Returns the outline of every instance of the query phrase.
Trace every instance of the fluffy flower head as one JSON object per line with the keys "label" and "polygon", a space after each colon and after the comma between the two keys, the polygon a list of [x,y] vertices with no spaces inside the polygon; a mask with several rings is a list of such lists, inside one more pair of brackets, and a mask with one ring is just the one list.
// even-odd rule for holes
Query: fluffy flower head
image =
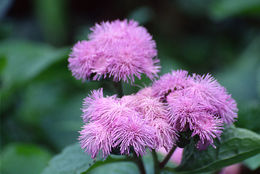
{"label": "fluffy flower head", "polygon": [[178,71],[173,71],[170,73],[168,73],[160,77],[160,79],[154,82],[152,86],[153,94],[154,96],[159,97],[163,100],[165,100],[166,96],[170,93],[179,90],[184,89],[187,85],[188,84],[187,82],[188,72],[184,70],[176,70]]}
{"label": "fluffy flower head", "polygon": [[117,99],[115,95],[114,96],[104,97],[103,94],[103,89],[101,88],[102,89],[92,91],[91,95],[90,95],[84,99],[82,111],[83,111],[83,113],[82,117],[84,122],[86,123],[89,121],[95,121],[99,120],[103,118],[102,122],[103,121],[112,117],[113,116],[109,114],[110,111],[118,105],[118,103]]}
{"label": "fluffy flower head", "polygon": [[69,59],[69,67],[73,74],[76,78],[84,80],[93,78],[95,81],[103,77],[112,77],[114,81],[118,81],[122,79],[124,82],[129,80],[133,83],[135,76],[141,79],[141,74],[145,74],[152,79],[156,76],[159,71],[160,66],[158,66],[159,60],[155,58],[157,55],[156,45],[152,37],[145,28],[138,25],[138,23],[132,20],[129,21],[125,20],[122,21],[118,20],[110,22],[103,22],[100,24],[96,24],[92,29],[91,27],[92,32],[89,36],[90,41],[84,41],[80,42],[74,46]]}
{"label": "fluffy flower head", "polygon": [[214,148],[213,140],[220,137],[224,124],[232,124],[237,116],[237,109],[235,100],[227,93],[226,89],[217,82],[211,75],[207,74],[202,76],[195,74],[189,76],[187,71],[178,70],[163,76],[152,85],[153,95],[161,98],[163,102],[167,105],[169,113],[169,121],[174,128],[179,132],[183,132],[190,131],[192,137],[197,136],[199,139],[197,146],[200,150],[211,144]]}
{"label": "fluffy flower head", "polygon": [[115,147],[119,145],[121,154],[129,154],[131,149],[132,148],[138,156],[141,155],[141,156],[145,154],[146,148],[154,149],[156,146],[155,141],[156,143],[156,138],[154,130],[151,126],[148,125],[136,115],[132,115],[130,118],[129,116],[127,120],[122,120],[114,130],[112,134],[113,139],[115,143],[114,144],[113,146]]}
{"label": "fluffy flower head", "polygon": [[95,158],[99,152],[100,150],[102,153],[103,158],[107,157],[110,153],[112,148],[112,143],[111,132],[102,125],[98,123],[90,123],[84,125],[83,130],[80,131],[80,135],[79,140],[80,140],[81,148],[83,149],[90,154],[92,158]]}
{"label": "fluffy flower head", "polygon": [[192,96],[197,99],[204,102],[207,106],[211,106],[212,108],[211,110],[214,115],[221,118],[225,124],[232,124],[235,120],[236,117],[237,119],[237,111],[238,111],[236,103],[234,99],[227,93],[226,89],[217,82],[211,75],[207,74],[202,76],[194,74],[190,79],[189,81],[190,85],[189,86],[186,90],[187,95]]}

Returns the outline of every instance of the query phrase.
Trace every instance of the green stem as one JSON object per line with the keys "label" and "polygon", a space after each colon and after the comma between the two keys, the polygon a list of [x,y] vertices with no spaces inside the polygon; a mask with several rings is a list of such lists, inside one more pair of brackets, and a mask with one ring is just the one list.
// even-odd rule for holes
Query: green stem
{"label": "green stem", "polygon": [[160,174],[159,162],[157,154],[155,150],[153,148],[152,153],[152,154],[154,165],[154,174]]}
{"label": "green stem", "polygon": [[120,99],[123,95],[122,83],[120,81],[118,82],[113,82],[114,87],[117,94]]}
{"label": "green stem", "polygon": [[173,146],[171,150],[170,151],[159,165],[160,170],[161,169],[164,168],[167,163],[171,157],[174,152],[176,148],[176,146]]}
{"label": "green stem", "polygon": [[134,158],[135,162],[137,165],[140,172],[140,174],[146,174],[146,173],[142,159],[139,155],[139,157],[135,154],[137,153],[133,153]]}

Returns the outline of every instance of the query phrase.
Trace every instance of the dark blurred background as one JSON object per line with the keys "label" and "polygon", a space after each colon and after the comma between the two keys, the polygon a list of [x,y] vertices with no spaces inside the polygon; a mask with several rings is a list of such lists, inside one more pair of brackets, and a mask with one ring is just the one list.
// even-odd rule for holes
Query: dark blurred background
{"label": "dark blurred background", "polygon": [[[51,157],[61,151],[65,146],[77,142],[78,132],[82,126],[80,110],[83,98],[88,95],[90,90],[104,87],[107,94],[115,93],[107,80],[82,83],[74,79],[67,67],[67,60],[71,47],[79,40],[87,39],[89,28],[97,22],[119,19],[134,19],[147,28],[157,43],[159,57],[162,67],[160,75],[169,72],[173,69],[185,69],[192,73],[212,73],[227,89],[238,102],[239,112],[239,118],[235,125],[246,128],[260,133],[260,0],[116,0],[112,1],[62,0],[0,0],[0,90],[1,135],[0,173],[7,174],[16,174],[18,170],[20,174],[36,174],[41,172]],[[135,87],[124,83],[124,93],[129,94],[135,92],[142,86],[150,85],[150,81],[145,77],[141,80],[137,80]],[[246,166],[252,170],[257,169],[250,160],[245,162]]]}

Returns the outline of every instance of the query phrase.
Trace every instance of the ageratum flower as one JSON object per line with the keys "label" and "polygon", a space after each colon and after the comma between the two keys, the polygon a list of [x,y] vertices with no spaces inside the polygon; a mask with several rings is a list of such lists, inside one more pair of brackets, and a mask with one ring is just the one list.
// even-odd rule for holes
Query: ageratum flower
{"label": "ageratum flower", "polygon": [[155,149],[156,147],[156,136],[154,130],[154,128],[146,124],[145,121],[140,118],[136,112],[135,111],[135,115],[133,111],[133,115],[129,116],[128,119],[122,119],[121,122],[118,122],[117,125],[113,131],[112,135],[114,142],[113,147],[115,147],[120,146],[120,150],[121,154],[125,154],[129,155],[130,151],[132,147],[137,156],[141,155],[142,157],[145,153],[147,148],[151,149]]}
{"label": "ageratum flower", "polygon": [[227,93],[226,89],[222,86],[212,77],[209,74],[201,76],[195,74],[189,77],[186,71],[178,70],[180,71],[174,71],[170,74],[166,74],[153,84],[153,94],[159,97],[164,98],[163,102],[168,106],[169,116],[169,121],[176,131],[181,132],[191,131],[191,137],[200,137],[197,146],[200,149],[205,149],[210,143],[214,148],[214,138],[220,138],[224,124],[232,124],[237,116],[237,109],[235,100]]}
{"label": "ageratum flower", "polygon": [[79,139],[81,146],[81,148],[88,152],[92,156],[90,157],[95,158],[99,152],[100,150],[102,153],[102,157],[105,158],[109,155],[112,149],[112,143],[111,130],[110,130],[101,124],[96,122],[92,122],[92,123],[85,124],[83,127],[83,130],[80,131],[80,135]]}
{"label": "ageratum flower", "polygon": [[94,121],[103,120],[101,121],[106,122],[114,119],[114,115],[110,114],[111,110],[115,107],[112,106],[116,106],[119,105],[117,100],[116,95],[105,97],[103,95],[103,89],[101,88],[101,89],[92,91],[91,95],[90,95],[84,99],[82,111],[83,111],[82,119],[83,117],[83,122],[86,123],[90,121]]}
{"label": "ageratum flower", "polygon": [[[84,81],[91,78],[90,77],[94,72],[93,66],[94,68],[94,62],[99,59],[97,59],[97,48],[95,43],[94,42],[86,41],[78,41],[80,42],[76,43],[72,49],[72,53],[70,55],[68,60],[69,64],[68,66],[71,71],[73,76],[77,79],[81,79]],[[99,69],[104,67],[100,65]]]}
{"label": "ageratum flower", "polygon": [[163,103],[159,102],[159,99],[139,94],[121,97],[120,99],[115,96],[110,96],[104,97],[102,88],[98,90],[94,90],[89,96],[84,99],[83,108],[83,121],[85,124],[82,131],[80,131],[80,138],[79,138],[82,149],[91,154],[94,159],[100,150],[105,158],[114,149],[119,149],[121,154],[129,155],[132,150],[138,155],[142,155],[146,153],[146,148],[151,149],[156,149],[163,146],[167,151],[172,147],[176,140],[176,133],[172,126],[170,126],[167,115],[167,110]]}
{"label": "ageratum flower", "polygon": [[164,101],[169,93],[183,89],[187,86],[187,84],[188,72],[184,70],[176,70],[178,71],[173,71],[170,73],[168,73],[160,77],[160,79],[154,82],[152,86],[152,92],[155,97],[159,97],[162,101]]}
{"label": "ageratum flower", "polygon": [[119,80],[134,82],[135,75],[140,79],[142,74],[146,74],[151,80],[155,77],[159,71],[160,66],[158,66],[159,60],[156,58],[157,54],[156,45],[152,37],[145,28],[138,25],[138,23],[132,20],[129,21],[125,20],[122,21],[118,20],[110,22],[103,22],[100,24],[96,24],[92,29],[91,27],[92,32],[89,36],[89,41],[85,41],[79,42],[73,47],[72,52],[69,58],[69,68],[72,72],[73,76],[84,81],[88,79],[98,80],[102,77],[112,77],[114,81],[121,81]]}
{"label": "ageratum flower", "polygon": [[176,131],[169,123],[167,120],[168,119],[159,118],[155,118],[157,119],[151,120],[149,124],[154,128],[155,128],[157,140],[158,148],[163,147],[167,152],[175,145],[176,141],[178,138]]}
{"label": "ageratum flower", "polygon": [[222,86],[209,74],[204,75],[202,76],[194,74],[193,75],[189,81],[189,86],[186,90],[187,95],[193,96],[193,97],[203,101],[209,106],[213,107],[212,110],[212,114],[222,119],[224,123],[228,124],[232,124],[235,120],[236,117],[237,119],[237,110],[238,112],[237,106],[235,101],[231,96],[231,95],[227,93],[226,89]]}
{"label": "ageratum flower", "polygon": [[175,143],[177,139],[177,134],[174,128],[170,125],[167,108],[164,104],[165,103],[160,102],[159,98],[153,97],[152,96],[151,89],[152,88],[148,87],[141,90],[136,94],[134,95],[126,96],[122,97],[121,101],[123,101],[129,107],[133,109],[138,112],[142,119],[146,121],[148,125],[150,125],[155,131],[157,139],[157,146],[158,148],[163,147],[168,151]]}

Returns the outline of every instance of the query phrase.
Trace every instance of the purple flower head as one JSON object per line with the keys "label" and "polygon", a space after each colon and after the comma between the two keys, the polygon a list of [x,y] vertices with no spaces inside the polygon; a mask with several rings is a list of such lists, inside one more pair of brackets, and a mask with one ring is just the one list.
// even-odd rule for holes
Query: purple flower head
{"label": "purple flower head", "polygon": [[211,115],[205,112],[204,113],[202,112],[199,119],[197,121],[193,126],[194,126],[192,134],[192,136],[198,135],[199,139],[200,139],[197,145],[198,148],[202,150],[210,144],[211,145],[214,147],[214,139],[216,138],[220,138],[221,133],[222,135],[223,125],[223,121],[219,119],[218,119]]}
{"label": "purple flower head", "polygon": [[157,118],[155,119],[150,121],[150,125],[154,128],[155,128],[157,139],[158,142],[157,143],[159,148],[163,147],[167,151],[168,151],[172,148],[176,141],[178,137],[177,138],[177,134],[174,128],[168,123],[166,119],[161,118]]}
{"label": "purple flower head", "polygon": [[173,71],[170,73],[168,73],[160,77],[160,79],[154,82],[152,86],[153,94],[154,96],[159,97],[161,98],[159,99],[165,100],[166,97],[169,93],[183,89],[187,86],[188,83],[187,82],[188,72],[184,70],[176,70],[178,71]]}
{"label": "purple flower head", "polygon": [[[229,95],[224,87],[223,87],[209,74],[201,76],[199,75],[193,74],[193,76],[187,76],[187,71],[185,75],[182,76],[184,85],[178,85],[178,82],[172,83],[173,86],[175,86],[173,91],[169,88],[165,87],[161,90],[157,90],[156,85],[153,85],[153,89],[156,89],[155,94],[165,96],[166,89],[170,89],[170,91],[167,95],[164,101],[165,101],[168,107],[169,115],[169,120],[171,124],[178,132],[192,131],[191,137],[196,136],[200,138],[196,146],[200,149],[205,149],[208,145],[212,145],[214,148],[214,139],[220,137],[224,124],[230,124],[234,122],[237,115],[237,109],[235,100]],[[168,80],[170,84],[170,76],[168,73]],[[175,87],[177,86],[181,88]]]}
{"label": "purple flower head", "polygon": [[138,91],[137,95],[140,95],[149,97],[153,97],[153,91],[152,87],[146,87],[144,88],[139,91]]}
{"label": "purple flower head", "polygon": [[140,118],[139,117],[137,112],[134,113],[126,119],[122,119],[120,123],[119,121],[116,126],[112,133],[113,140],[114,142],[113,147],[115,147],[120,146],[120,150],[121,154],[129,154],[131,149],[132,148],[139,157],[139,155],[143,156],[145,154],[146,148],[153,149],[156,147],[156,137],[154,129],[150,126],[148,125]]}
{"label": "purple flower head", "polygon": [[[177,95],[176,93],[172,93],[168,95],[167,100],[169,106],[170,114],[170,120],[175,129],[181,131],[179,132],[190,130],[193,138],[196,134],[200,140],[197,146],[199,147],[204,144],[211,144],[214,148],[213,139],[217,137],[219,138],[222,132],[223,126],[223,121],[215,117],[211,112],[212,107],[210,106],[207,107],[204,103],[197,99],[196,98],[188,97],[182,94]],[[182,91],[178,93],[183,93]],[[204,148],[199,148],[202,149]]]}
{"label": "purple flower head", "polygon": [[234,99],[227,93],[226,89],[217,82],[212,76],[208,74],[202,76],[194,74],[190,79],[192,80],[189,80],[190,84],[188,88],[186,89],[187,95],[189,95],[202,101],[207,105],[213,107],[212,111],[215,116],[220,117],[223,121],[224,123],[228,124],[232,124],[235,120],[236,117],[237,119],[237,111],[238,111],[236,103]]}
{"label": "purple flower head", "polygon": [[107,122],[104,120],[107,120],[113,116],[114,115],[110,115],[111,110],[113,110],[118,104],[119,106],[117,99],[115,95],[108,97],[103,97],[103,89],[101,88],[102,89],[92,91],[91,95],[90,95],[84,99],[82,111],[83,111],[83,115],[82,116],[83,120],[85,123],[89,121],[96,121],[102,119],[102,121]]}
{"label": "purple flower head", "polygon": [[125,96],[122,99],[123,102],[125,102],[127,106],[135,110],[146,123],[153,128],[156,134],[156,144],[157,148],[164,147],[167,151],[172,147],[175,142],[177,138],[177,135],[175,130],[170,124],[168,118],[168,113],[167,108],[163,103],[159,101],[159,98],[157,98],[149,96],[149,94],[151,94],[150,88],[144,88],[135,95]]}
{"label": "purple flower head", "polygon": [[86,124],[83,126],[83,130],[80,131],[80,135],[79,140],[80,140],[81,148],[83,149],[90,154],[92,158],[95,158],[99,152],[100,150],[102,153],[103,158],[105,158],[110,154],[112,147],[112,141],[111,132],[102,125],[98,123],[93,122],[91,123]]}
{"label": "purple flower head", "polygon": [[138,23],[134,21],[121,20],[116,20],[111,22],[103,22],[100,24],[96,24],[92,29],[91,27],[92,32],[89,36],[90,41],[84,41],[80,42],[74,46],[69,59],[69,67],[75,77],[84,81],[93,77],[93,80],[98,80],[102,77],[112,77],[115,82],[120,80],[133,82],[135,77],[141,78],[142,73],[146,74],[151,80],[159,73],[160,66],[158,66],[159,60],[155,58],[157,55],[156,45],[151,36],[144,27],[138,26]]}
{"label": "purple flower head", "polygon": [[125,96],[120,99],[115,96],[110,96],[104,97],[102,89],[92,91],[91,95],[85,98],[82,111],[83,111],[83,120],[85,124],[82,131],[80,131],[80,142],[83,149],[89,153],[90,153],[94,159],[100,150],[105,158],[110,153],[112,148],[116,148],[120,149],[121,154],[125,154],[128,155],[133,150],[138,155],[143,155],[147,149],[145,148],[154,149],[161,147],[170,148],[174,142],[176,135],[175,131],[169,124],[167,119],[166,108],[157,98],[146,97],[140,94],[136,95]]}
{"label": "purple flower head", "polygon": [[181,131],[185,131],[189,128],[191,131],[193,128],[193,126],[196,122],[197,121],[199,112],[203,109],[201,107],[196,101],[196,99],[190,98],[186,96],[183,95],[182,92],[177,92],[173,93],[170,93],[167,97],[167,103],[169,108],[170,118],[169,117],[170,122],[177,130]]}
{"label": "purple flower head", "polygon": [[80,41],[72,48],[72,52],[68,60],[69,64],[68,68],[72,71],[72,75],[77,79],[81,79],[84,81],[90,78],[93,72],[93,67],[92,69],[93,63],[93,62],[96,58],[96,46],[93,42],[87,41]]}

